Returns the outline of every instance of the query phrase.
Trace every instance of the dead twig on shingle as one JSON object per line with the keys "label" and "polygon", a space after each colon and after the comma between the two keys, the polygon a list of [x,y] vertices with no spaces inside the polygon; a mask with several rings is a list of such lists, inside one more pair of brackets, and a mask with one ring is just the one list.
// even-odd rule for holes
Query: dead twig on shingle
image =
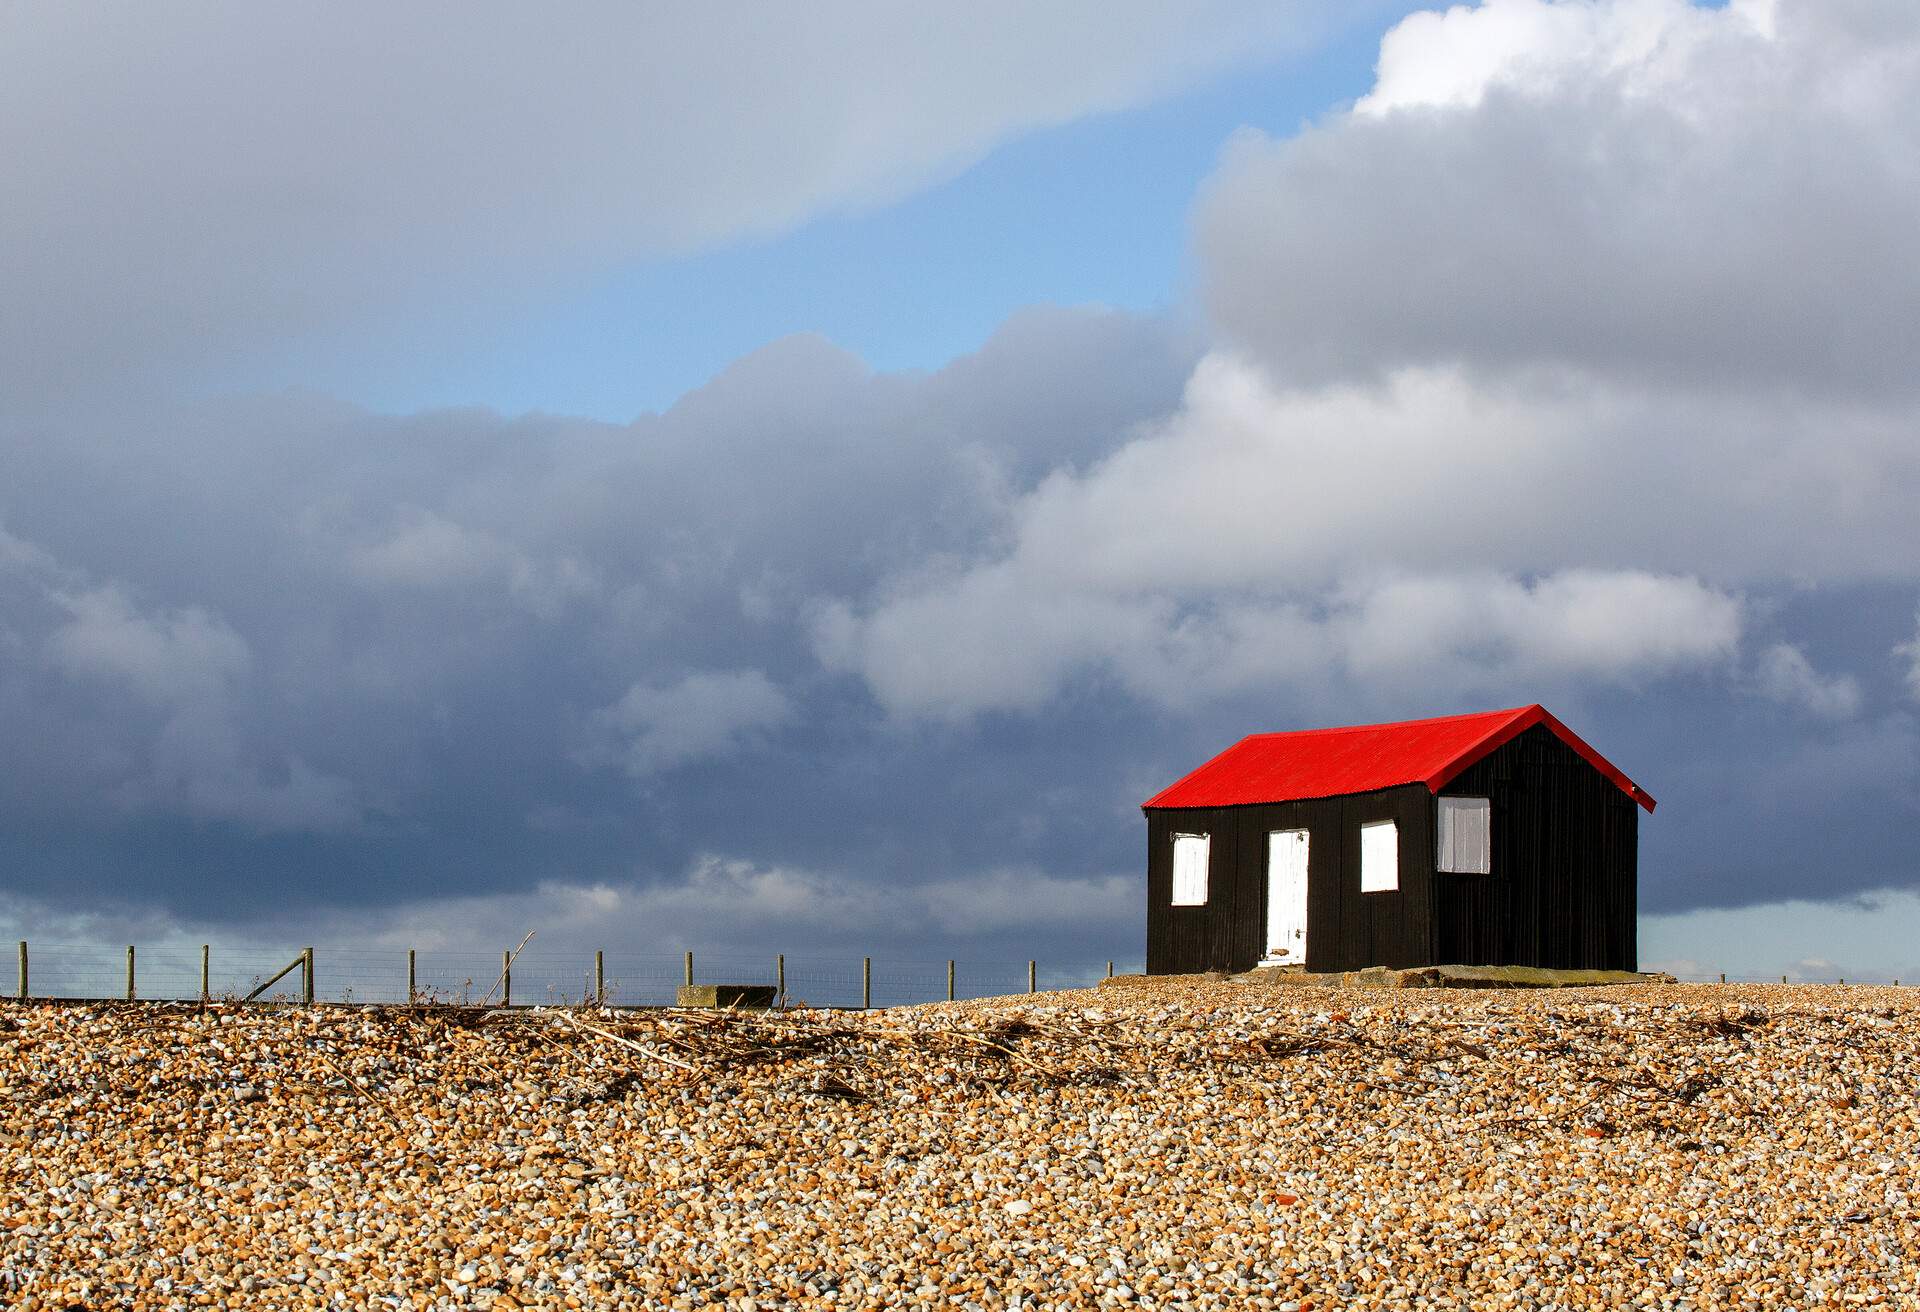
{"label": "dead twig on shingle", "polygon": [[345,1079],[347,1083],[367,1101],[383,1112],[397,1126],[405,1129],[405,1123],[395,1111],[384,1100],[377,1097],[364,1087],[340,1061],[325,1048],[315,1045],[310,1050],[316,1052]]}
{"label": "dead twig on shingle", "polygon": [[581,1021],[562,1011],[552,1013],[569,1025],[593,1034],[639,1053],[654,1060],[697,1074],[700,1069],[691,1064],[669,1056],[604,1028]]}

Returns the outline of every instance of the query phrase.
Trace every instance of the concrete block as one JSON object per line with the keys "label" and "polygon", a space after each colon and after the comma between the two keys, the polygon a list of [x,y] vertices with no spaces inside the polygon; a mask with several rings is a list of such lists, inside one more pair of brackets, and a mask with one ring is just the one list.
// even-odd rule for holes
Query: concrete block
{"label": "concrete block", "polygon": [[752,984],[709,984],[678,987],[676,1005],[683,1007],[753,1009],[769,1009],[775,1002],[775,986]]}

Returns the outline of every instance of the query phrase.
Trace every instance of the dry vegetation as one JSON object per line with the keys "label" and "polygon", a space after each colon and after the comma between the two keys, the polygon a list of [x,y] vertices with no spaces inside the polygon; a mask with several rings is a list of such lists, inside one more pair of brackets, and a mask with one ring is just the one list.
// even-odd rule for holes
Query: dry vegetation
{"label": "dry vegetation", "polygon": [[1920,1306],[1920,1208],[1911,1197],[1920,1149],[1920,990],[1685,986],[1533,993],[1267,991],[1234,984],[1141,986],[869,1013],[720,1014],[7,1005],[0,1012],[0,1304],[18,1308],[976,1307],[1766,1308]]}

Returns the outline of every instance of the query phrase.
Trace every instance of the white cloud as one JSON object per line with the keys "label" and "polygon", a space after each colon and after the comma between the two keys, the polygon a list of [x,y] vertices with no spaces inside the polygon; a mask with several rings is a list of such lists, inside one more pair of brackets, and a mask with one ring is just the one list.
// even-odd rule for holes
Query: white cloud
{"label": "white cloud", "polygon": [[1920,703],[1920,613],[1916,613],[1915,634],[1913,638],[1894,647],[1893,652],[1894,659],[1905,662],[1903,681],[1910,699]]}
{"label": "white cloud", "polygon": [[489,534],[477,533],[436,514],[427,512],[415,515],[410,522],[383,539],[356,547],[351,558],[354,569],[375,583],[427,588],[468,580],[496,569],[509,553],[500,541]]}
{"label": "white cloud", "polygon": [[1774,0],[1736,0],[1717,13],[1682,0],[1580,0],[1486,0],[1482,4],[1415,13],[1398,23],[1382,40],[1374,89],[1355,104],[1355,114],[1379,118],[1398,111],[1477,107],[1495,89],[1519,96],[1550,97],[1572,80],[1589,77],[1619,79],[1623,95],[1653,95],[1671,92],[1687,75],[1702,47],[1716,41],[1739,42],[1774,36]]}
{"label": "white cloud", "polygon": [[1742,628],[1740,600],[1691,578],[1626,570],[1569,570],[1528,583],[1494,575],[1393,579],[1365,592],[1352,613],[1340,618],[1348,663],[1357,673],[1416,677],[1424,666],[1453,657],[1536,678],[1572,675],[1605,680],[1628,680],[1718,664],[1733,654]]}
{"label": "white cloud", "polygon": [[710,938],[721,924],[731,928],[781,926],[807,937],[856,942],[879,935],[959,940],[1045,926],[1103,927],[1131,923],[1137,915],[1137,881],[1133,876],[1057,877],[1027,867],[982,870],[916,884],[878,885],[851,876],[852,872],[770,865],[709,854],[696,861],[681,880],[622,891],[602,890],[606,902],[596,908],[598,932],[659,926],[687,941]]}
{"label": "white cloud", "polygon": [[139,605],[120,582],[94,582],[44,549],[0,531],[0,564],[22,580],[40,605],[40,650],[47,665],[63,680],[106,685],[130,693],[146,714],[127,717],[110,699],[96,715],[116,721],[118,730],[133,725],[140,741],[132,751],[97,751],[91,766],[108,777],[94,780],[121,810],[180,814],[203,820],[231,820],[266,831],[339,831],[356,825],[363,812],[357,789],[348,781],[317,769],[295,752],[250,752],[240,722],[256,660],[248,643],[224,618],[199,605],[174,608]]}
{"label": "white cloud", "polygon": [[[1700,499],[1685,483],[1647,490],[1619,457],[1620,442],[1649,411],[1602,396],[1562,398],[1480,390],[1458,374],[1408,371],[1386,388],[1277,389],[1236,356],[1214,354],[1194,372],[1181,413],[1082,473],[1058,472],[1013,505],[1009,550],[999,558],[902,577],[863,607],[841,599],[817,611],[816,648],[829,667],[860,673],[890,711],[953,718],[982,709],[1033,710],[1074,677],[1094,671],[1139,695],[1173,705],[1302,680],[1428,681],[1437,689],[1494,688],[1514,679],[1631,679],[1724,662],[1738,645],[1740,603],[1697,575],[1733,559],[1711,522],[1750,515],[1751,492],[1670,519],[1646,513],[1648,496]],[[1694,558],[1689,572],[1591,564],[1595,557]]]}
{"label": "white cloud", "polygon": [[197,606],[143,616],[119,588],[109,585],[71,593],[55,592],[52,598],[69,616],[45,641],[48,657],[69,674],[105,678],[127,686],[157,707],[189,704],[220,695],[232,680],[244,675],[251,667],[251,652],[242,638],[222,620]]}
{"label": "white cloud", "polygon": [[[1381,386],[1277,387],[1243,356],[1215,351],[1193,372],[1181,412],[1078,474],[1062,469],[1013,506],[1010,561],[1022,576],[1073,593],[1302,590],[1373,569],[1554,571],[1606,564],[1735,580],[1874,576],[1892,557],[1920,556],[1920,527],[1906,509],[1920,494],[1920,450],[1904,436],[1920,411],[1897,410],[1882,420],[1834,408],[1656,394],[1602,384],[1485,386],[1457,370],[1402,370]],[[1850,523],[1846,535],[1829,531],[1836,518]],[[1758,518],[1773,530],[1754,535]]]}
{"label": "white cloud", "polygon": [[229,352],[449,299],[467,311],[479,288],[510,305],[533,288],[643,258],[786,229],[819,213],[888,201],[951,175],[1017,134],[1159,98],[1227,68],[1270,60],[1312,38],[1334,6],[1218,0],[1029,6],[1001,3],[915,10],[858,1],[752,12],[588,2],[559,17],[509,5],[209,4],[163,18],[140,5],[8,6],[0,20],[0,157],[8,161],[8,203],[0,212],[0,347],[8,389],[87,384],[153,362],[200,366]]}
{"label": "white cloud", "polygon": [[1800,649],[1789,643],[1775,643],[1761,653],[1756,663],[1755,684],[1762,695],[1784,704],[1797,706],[1820,718],[1838,720],[1851,718],[1860,711],[1863,695],[1857,679],[1850,675],[1825,676],[1819,673]]}
{"label": "white cloud", "polygon": [[415,509],[388,535],[352,547],[347,558],[354,574],[378,588],[414,589],[423,592],[454,588],[490,587],[541,619],[554,619],[567,604],[594,596],[601,584],[594,570],[568,554],[545,560],[520,549],[500,535],[463,526],[435,512]]}
{"label": "white cloud", "polygon": [[1064,678],[1085,669],[1102,653],[1144,651],[1166,625],[1165,607],[1152,601],[1138,602],[1047,591],[1002,564],[985,566],[959,578],[889,599],[863,614],[838,601],[820,610],[815,627],[817,653],[828,668],[860,674],[882,706],[897,714],[960,718],[984,709],[1032,711],[1054,696]]}
{"label": "white cloud", "polygon": [[1617,379],[1827,395],[1914,395],[1920,252],[1907,236],[1920,225],[1920,10],[1903,0],[1801,1],[1709,7],[1672,0],[1512,0],[1409,17],[1385,39],[1375,94],[1289,140],[1239,139],[1206,192],[1197,221],[1206,299],[1218,327],[1285,379],[1384,378],[1403,367],[1460,364],[1479,371],[1563,367]]}
{"label": "white cloud", "polygon": [[[1919,353],[1920,175],[1920,12],[1911,6],[1744,3],[1716,10],[1675,0],[1504,0],[1408,18],[1385,39],[1374,95],[1283,142],[1246,137],[1231,148],[1200,202],[1197,240],[1208,307],[1223,339],[1192,374],[1181,413],[1086,468],[1060,471],[1014,502],[1001,540],[818,608],[815,641],[826,663],[863,675],[889,710],[953,718],[982,708],[1029,709],[1088,676],[1164,703],[1354,680],[1445,690],[1650,678],[1704,668],[1737,682],[1744,590],[1903,576],[1920,553],[1920,405],[1910,361]],[[1755,687],[1832,719],[1857,710],[1861,691],[1775,650],[1758,656]]]}
{"label": "white cloud", "polygon": [[678,878],[655,883],[546,884],[532,893],[442,901],[393,916],[392,943],[418,936],[414,924],[433,925],[433,942],[465,942],[537,927],[546,945],[668,942],[724,946],[730,938],[763,939],[770,928],[787,931],[795,943],[866,943],[884,955],[884,942],[930,938],[955,940],[1058,925],[1101,926],[1129,923],[1137,911],[1132,877],[1053,877],[1031,869],[990,869],[915,885],[878,885],[851,872],[767,864],[709,853],[701,856]]}
{"label": "white cloud", "polygon": [[1164,594],[1078,592],[1029,587],[1014,562],[999,562],[857,614],[843,605],[823,610],[816,630],[818,651],[830,666],[862,675],[882,705],[898,716],[960,719],[984,710],[1034,710],[1073,683],[1101,677],[1150,702],[1179,707],[1246,692],[1348,681],[1380,688],[1418,686],[1434,696],[1586,680],[1628,683],[1674,671],[1720,665],[1737,647],[1742,621],[1740,600],[1690,578],[1631,571],[1574,570],[1529,580],[1490,572],[1443,575],[1394,574],[1344,582],[1288,598],[1188,590],[1185,602]]}
{"label": "white cloud", "polygon": [[0,569],[29,575],[48,572],[53,569],[53,562],[45,551],[33,544],[13,535],[0,524]]}
{"label": "white cloud", "polygon": [[[502,893],[412,897],[372,912],[343,907],[291,916],[271,905],[238,926],[254,941],[353,945],[356,950],[393,949],[396,962],[407,946],[433,953],[515,942],[535,930],[536,956],[551,952],[589,953],[598,948],[656,953],[698,945],[727,952],[748,944],[778,942],[795,952],[831,948],[881,956],[906,944],[962,945],[1024,929],[1038,934],[1064,927],[1093,933],[1132,925],[1137,915],[1137,882],[1132,875],[1061,877],[1024,867],[964,872],[921,884],[875,884],[854,871],[777,865],[706,852],[673,877],[656,880],[544,881],[533,887]],[[57,908],[10,893],[0,895],[0,934],[67,942],[137,942],[145,946],[175,948],[206,941],[208,923],[109,902],[81,909]],[[221,932],[233,944],[232,924]]]}
{"label": "white cloud", "polygon": [[694,672],[665,687],[634,683],[618,701],[594,713],[595,728],[617,739],[615,753],[630,773],[641,778],[694,761],[716,757],[738,750],[755,736],[789,721],[795,713],[792,703],[761,670]]}

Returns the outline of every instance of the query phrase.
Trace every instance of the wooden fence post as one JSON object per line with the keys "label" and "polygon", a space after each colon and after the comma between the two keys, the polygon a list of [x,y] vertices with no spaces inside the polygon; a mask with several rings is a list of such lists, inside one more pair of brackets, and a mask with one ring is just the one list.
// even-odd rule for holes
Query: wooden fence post
{"label": "wooden fence post", "polygon": [[690,950],[685,953],[685,965],[684,982],[687,987],[691,988],[694,983],[694,953]]}
{"label": "wooden fence post", "polygon": [[1110,979],[1114,977],[1114,962],[1110,960],[1107,963],[1106,977]]}
{"label": "wooden fence post", "polygon": [[503,950],[502,991],[502,1006],[508,1008],[512,1007],[511,988],[511,968],[513,956],[512,949]]}
{"label": "wooden fence post", "polygon": [[596,950],[594,970],[595,974],[594,991],[595,1007],[605,1007],[604,954],[603,950]]}
{"label": "wooden fence post", "polygon": [[413,1004],[417,998],[416,950],[410,947],[407,952],[406,981],[406,989],[407,1001],[409,1005]]}
{"label": "wooden fence post", "polygon": [[19,1000],[24,1001],[29,997],[29,963],[28,944],[26,940],[20,940],[18,944],[18,981],[17,996]]}
{"label": "wooden fence post", "polygon": [[956,965],[954,960],[950,959],[947,963],[947,1001],[955,1001],[956,975]]}
{"label": "wooden fence post", "polygon": [[1032,994],[1037,992],[1037,962],[1031,959],[1028,964],[1028,993]]}
{"label": "wooden fence post", "polygon": [[203,943],[201,954],[200,987],[200,999],[203,1005],[210,1001],[210,945]]}
{"label": "wooden fence post", "polygon": [[129,945],[126,954],[126,966],[125,997],[128,1002],[134,1001],[136,997],[135,973],[136,969],[136,954],[134,945]]}
{"label": "wooden fence post", "polygon": [[305,1005],[314,1005],[316,992],[314,974],[314,949],[310,945],[303,950],[303,988]]}
{"label": "wooden fence post", "polygon": [[862,984],[862,1009],[871,1009],[871,957],[863,957]]}
{"label": "wooden fence post", "polygon": [[786,993],[786,979],[784,954],[776,954],[776,1005],[784,1008]]}

